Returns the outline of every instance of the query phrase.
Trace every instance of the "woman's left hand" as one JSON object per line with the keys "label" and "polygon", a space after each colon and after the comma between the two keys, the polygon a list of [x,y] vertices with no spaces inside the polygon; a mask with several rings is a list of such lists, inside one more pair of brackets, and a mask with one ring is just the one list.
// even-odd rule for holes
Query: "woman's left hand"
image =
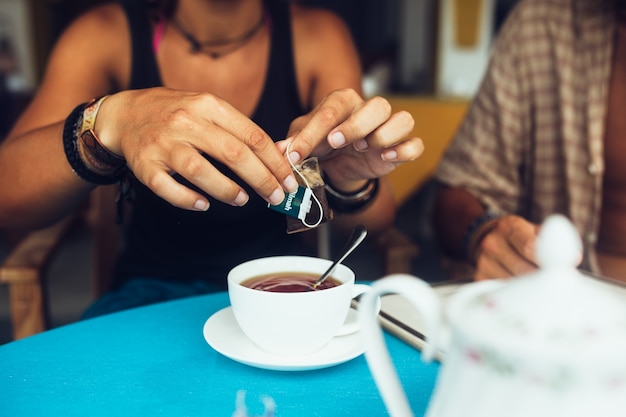
{"label": "woman's left hand", "polygon": [[365,101],[353,89],[343,89],[332,92],[321,101],[311,112],[292,121],[287,139],[277,143],[281,151],[285,152],[289,144],[289,157],[292,162],[296,163],[309,156],[318,156],[324,171],[335,186],[339,186],[383,176],[402,163],[414,160],[422,154],[424,148],[422,140],[416,137],[408,137],[414,126],[414,119],[408,111],[393,112],[390,103],[382,97],[374,97]]}

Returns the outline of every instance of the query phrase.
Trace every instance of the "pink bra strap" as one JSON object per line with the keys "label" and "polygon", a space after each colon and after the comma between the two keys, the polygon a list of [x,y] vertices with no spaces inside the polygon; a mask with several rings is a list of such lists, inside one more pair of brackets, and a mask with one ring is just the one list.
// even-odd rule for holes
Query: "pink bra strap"
{"label": "pink bra strap", "polygon": [[165,19],[161,18],[157,24],[154,34],[152,44],[154,54],[157,54],[163,35],[165,28]]}

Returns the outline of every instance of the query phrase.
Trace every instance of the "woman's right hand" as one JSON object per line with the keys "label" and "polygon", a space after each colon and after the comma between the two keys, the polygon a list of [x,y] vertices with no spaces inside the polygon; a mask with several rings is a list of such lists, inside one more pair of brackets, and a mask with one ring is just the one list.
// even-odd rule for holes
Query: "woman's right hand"
{"label": "woman's right hand", "polygon": [[179,208],[202,211],[208,209],[209,203],[206,197],[176,181],[171,174],[177,173],[217,200],[236,206],[244,206],[249,197],[243,188],[219,171],[201,154],[205,154],[226,165],[270,204],[279,204],[284,198],[284,191],[291,192],[297,188],[297,183],[287,159],[280,152],[270,137],[257,125],[225,101],[212,94],[177,91],[165,88],[152,88],[141,90],[125,91],[112,95],[104,101],[97,116],[95,131],[104,146],[112,152],[123,157],[138,180],[147,186],[157,195]]}

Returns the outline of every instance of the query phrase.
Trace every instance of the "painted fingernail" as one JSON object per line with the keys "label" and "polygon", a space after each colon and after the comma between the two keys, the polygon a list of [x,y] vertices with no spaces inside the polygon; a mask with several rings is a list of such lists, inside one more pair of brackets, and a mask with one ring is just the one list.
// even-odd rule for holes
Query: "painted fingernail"
{"label": "painted fingernail", "polygon": [[283,185],[284,187],[287,191],[292,192],[297,189],[298,185],[296,178],[292,175],[290,175],[284,180]]}
{"label": "painted fingernail", "polygon": [[204,211],[208,210],[209,206],[209,205],[208,201],[199,199],[201,200],[197,200],[194,205],[194,209],[198,211]]}
{"label": "painted fingernail", "polygon": [[387,161],[393,161],[397,160],[398,156],[397,152],[394,150],[390,150],[383,152],[381,155],[382,160]]}
{"label": "painted fingernail", "polygon": [[364,139],[360,139],[355,142],[354,141],[354,146],[357,151],[363,151],[367,149],[368,149],[369,146],[366,140]]}
{"label": "painted fingernail", "polygon": [[329,137],[329,141],[332,147],[335,148],[339,148],[345,145],[346,141],[346,139],[344,135],[340,132],[333,132]]}
{"label": "painted fingernail", "polygon": [[299,153],[295,151],[289,153],[288,157],[291,162],[295,164],[299,162],[301,157]]}
{"label": "painted fingernail", "polygon": [[280,204],[283,200],[285,195],[282,189],[275,189],[269,197],[269,201],[271,205],[276,205]]}
{"label": "painted fingernail", "polygon": [[236,206],[240,206],[240,207],[246,204],[249,198],[249,197],[245,192],[241,191],[240,190],[232,204]]}

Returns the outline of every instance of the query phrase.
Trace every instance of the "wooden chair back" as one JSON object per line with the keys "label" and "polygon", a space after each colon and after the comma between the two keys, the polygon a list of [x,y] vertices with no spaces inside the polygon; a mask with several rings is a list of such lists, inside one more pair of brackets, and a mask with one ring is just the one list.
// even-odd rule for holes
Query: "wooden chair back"
{"label": "wooden chair back", "polygon": [[110,288],[115,264],[122,242],[122,228],[116,223],[117,211],[116,201],[117,197],[118,189],[116,185],[110,185],[97,187],[92,193],[90,201],[90,206],[89,221],[93,239],[93,261],[94,297],[98,297],[104,293]]}
{"label": "wooden chair back", "polygon": [[81,207],[58,222],[46,228],[29,233],[14,246],[0,266],[0,284],[8,286],[10,311],[14,339],[18,339],[38,333],[49,328],[49,304],[46,287],[46,273],[49,265],[58,249],[63,243],[64,237],[79,223],[86,225],[93,243],[93,259],[92,272],[94,299],[104,293],[110,286],[115,262],[121,243],[121,228],[116,226],[116,200],[117,190],[116,185],[96,188],[92,193],[86,207]]}

